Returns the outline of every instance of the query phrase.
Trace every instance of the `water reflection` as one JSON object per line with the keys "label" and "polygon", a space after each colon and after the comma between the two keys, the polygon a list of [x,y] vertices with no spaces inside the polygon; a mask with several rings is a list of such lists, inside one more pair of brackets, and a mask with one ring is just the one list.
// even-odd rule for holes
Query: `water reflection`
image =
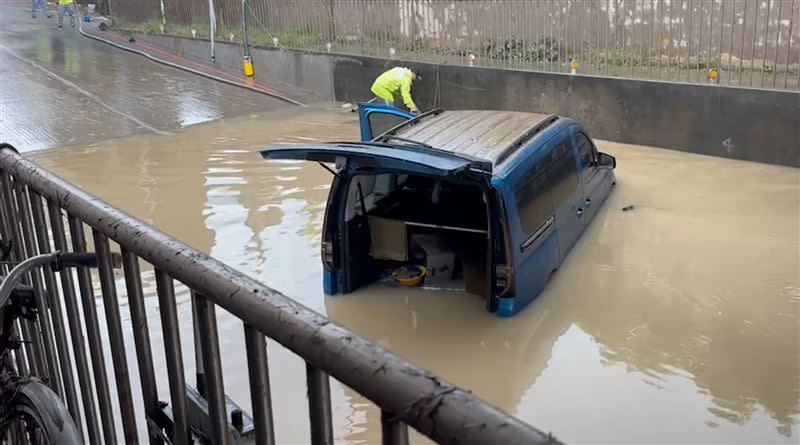
{"label": "water reflection", "polygon": [[[681,442],[797,442],[800,347],[798,339],[800,294],[800,180],[796,170],[603,143],[619,160],[619,185],[544,293],[526,310],[510,320],[487,314],[480,298],[460,293],[438,293],[376,285],[347,296],[323,297],[318,243],[330,175],[313,163],[263,162],[255,152],[260,145],[356,137],[352,114],[307,112],[301,115],[271,114],[194,126],[170,138],[133,137],[79,150],[57,150],[35,155],[41,163],[84,188],[251,275],[393,351],[570,442]],[[273,395],[279,439],[285,444],[308,441],[302,362],[285,349],[270,343]],[[355,443],[372,443],[380,440],[379,412],[358,394],[334,384],[336,437]],[[250,405],[240,323],[225,313],[219,314],[226,392],[247,409]],[[180,296],[183,330],[190,329],[187,297]],[[187,376],[193,372],[193,357],[186,353]],[[149,306],[153,323],[159,323],[154,306]],[[619,210],[627,204],[636,204],[632,213]],[[152,328],[156,352],[160,332]]]}
{"label": "water reflection", "polygon": [[220,111],[215,104],[213,105],[194,96],[188,94],[180,96],[179,113],[179,122],[182,127],[215,120],[220,118]]}
{"label": "water reflection", "polygon": [[42,64],[46,64],[50,63],[53,59],[53,52],[51,48],[51,40],[45,34],[41,33],[37,33],[35,39],[35,47],[34,52],[35,60]]}

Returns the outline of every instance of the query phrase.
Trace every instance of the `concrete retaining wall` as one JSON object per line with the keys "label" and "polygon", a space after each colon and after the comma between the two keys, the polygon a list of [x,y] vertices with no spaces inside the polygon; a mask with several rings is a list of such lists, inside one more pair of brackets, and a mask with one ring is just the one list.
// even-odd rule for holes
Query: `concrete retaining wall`
{"label": "concrete retaining wall", "polygon": [[[447,109],[499,109],[561,114],[577,118],[586,124],[595,137],[626,143],[647,145],[716,156],[800,167],[800,93],[793,92],[700,85],[473,67],[423,64],[412,64],[423,71],[424,81],[414,88],[414,93],[422,110],[437,106]],[[319,99],[353,102],[370,98],[369,88],[376,75],[397,62],[373,58],[291,52],[256,48],[253,52],[258,76],[267,81],[282,82],[302,89]],[[189,56],[208,57],[208,43],[204,41],[157,36],[142,37],[158,45],[180,50]],[[241,49],[238,45],[218,44],[217,62],[240,70]]]}

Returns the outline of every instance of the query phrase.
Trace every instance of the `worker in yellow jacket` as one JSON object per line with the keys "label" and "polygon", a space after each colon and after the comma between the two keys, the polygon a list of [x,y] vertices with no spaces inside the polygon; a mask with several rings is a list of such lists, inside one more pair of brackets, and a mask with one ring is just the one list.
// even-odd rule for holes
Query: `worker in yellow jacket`
{"label": "worker in yellow jacket", "polygon": [[412,98],[411,93],[412,82],[422,78],[419,72],[403,67],[395,67],[381,74],[372,85],[371,90],[380,101],[388,105],[396,105],[398,93],[402,98],[403,102],[410,111],[415,114],[420,113]]}
{"label": "worker in yellow jacket", "polygon": [[76,12],[74,2],[74,0],[59,0],[58,21],[58,28],[62,28],[63,19],[65,14],[69,14],[71,26],[74,28],[75,26],[75,16]]}

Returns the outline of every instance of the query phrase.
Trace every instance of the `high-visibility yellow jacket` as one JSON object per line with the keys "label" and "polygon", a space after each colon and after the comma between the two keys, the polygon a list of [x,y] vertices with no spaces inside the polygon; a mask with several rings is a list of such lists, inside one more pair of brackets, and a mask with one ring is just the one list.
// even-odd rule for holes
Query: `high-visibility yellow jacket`
{"label": "high-visibility yellow jacket", "polygon": [[74,3],[74,0],[59,0],[59,5],[62,6],[70,5]]}
{"label": "high-visibility yellow jacket", "polygon": [[395,67],[378,76],[371,88],[371,91],[380,98],[385,100],[390,103],[394,102],[396,93],[399,91],[404,103],[409,110],[418,110],[411,96],[412,76],[412,70],[402,67]]}

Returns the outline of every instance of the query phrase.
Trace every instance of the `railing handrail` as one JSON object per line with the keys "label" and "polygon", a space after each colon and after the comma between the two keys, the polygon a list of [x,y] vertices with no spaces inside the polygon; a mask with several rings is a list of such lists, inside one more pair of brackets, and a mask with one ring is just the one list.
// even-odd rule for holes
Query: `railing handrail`
{"label": "railing handrail", "polygon": [[77,217],[162,271],[167,273],[240,319],[364,396],[387,412],[397,413],[397,417],[423,434],[440,443],[518,443],[535,444],[558,443],[553,436],[542,432],[427,371],[421,369],[341,327],[319,314],[283,294],[200,252],[86,192],[26,159],[7,144],[0,144],[0,168],[44,197],[56,203],[69,214]]}

